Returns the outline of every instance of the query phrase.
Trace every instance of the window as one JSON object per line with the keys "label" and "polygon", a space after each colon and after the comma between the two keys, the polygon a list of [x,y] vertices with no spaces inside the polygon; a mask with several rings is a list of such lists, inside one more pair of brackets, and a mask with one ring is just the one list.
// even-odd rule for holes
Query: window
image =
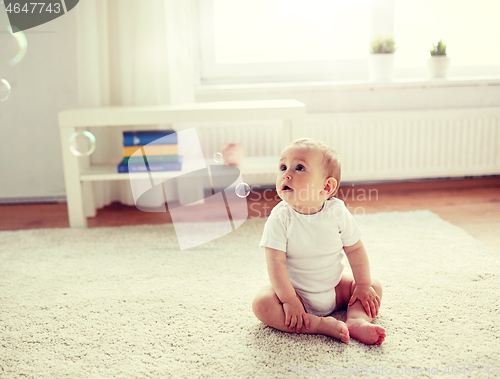
{"label": "window", "polygon": [[500,51],[497,47],[496,36],[500,35],[500,24],[493,19],[500,13],[500,1],[494,0],[366,0],[198,0],[201,70],[201,83],[242,83],[247,82],[319,80],[368,80],[369,41],[375,34],[391,34],[395,36],[397,51],[395,57],[395,77],[426,76],[426,61],[430,56],[429,51],[440,38],[448,45],[447,52],[451,60],[451,75],[500,75]]}
{"label": "window", "polygon": [[372,11],[371,0],[237,0],[199,0],[199,5],[202,70],[202,82],[247,81],[313,79],[341,79],[341,73],[345,77],[353,79],[367,73],[366,61],[368,56]]}
{"label": "window", "polygon": [[500,51],[497,38],[500,34],[500,24],[497,19],[500,12],[500,2],[496,0],[477,0],[473,1],[463,0],[395,0],[394,15],[394,32],[397,50],[395,57],[396,72],[400,76],[418,76],[425,69],[427,60],[430,56],[429,51],[441,38],[447,46],[447,56],[451,59],[450,75],[500,75]]}

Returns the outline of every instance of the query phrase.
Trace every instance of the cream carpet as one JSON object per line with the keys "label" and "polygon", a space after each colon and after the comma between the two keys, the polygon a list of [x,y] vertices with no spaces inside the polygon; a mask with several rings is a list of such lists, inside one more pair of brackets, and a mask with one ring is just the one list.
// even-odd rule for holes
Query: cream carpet
{"label": "cream carpet", "polygon": [[[252,296],[268,281],[264,255],[258,244],[265,219],[249,220],[235,232],[199,247],[180,252],[172,225],[107,228],[81,230],[61,229],[43,229],[0,233],[0,378],[60,378],[274,378],[315,375],[334,376],[360,375],[427,376],[444,375],[447,366],[451,376],[454,364],[458,371],[464,366],[475,376],[480,368],[467,365],[489,365],[489,377],[494,377],[494,365],[500,365],[500,255],[429,211],[383,213],[368,215],[359,220],[371,261],[372,274],[381,280],[385,289],[380,316],[374,321],[386,329],[388,337],[381,347],[365,346],[352,339],[348,346],[324,336],[295,335],[279,332],[262,325],[251,312]],[[335,315],[344,319],[345,311]]]}

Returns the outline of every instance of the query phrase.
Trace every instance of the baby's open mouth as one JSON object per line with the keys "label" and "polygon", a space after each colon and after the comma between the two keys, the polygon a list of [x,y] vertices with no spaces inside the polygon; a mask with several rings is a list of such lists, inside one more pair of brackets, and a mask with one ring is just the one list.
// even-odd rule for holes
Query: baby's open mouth
{"label": "baby's open mouth", "polygon": [[285,184],[282,188],[282,191],[293,191],[293,189],[286,185]]}

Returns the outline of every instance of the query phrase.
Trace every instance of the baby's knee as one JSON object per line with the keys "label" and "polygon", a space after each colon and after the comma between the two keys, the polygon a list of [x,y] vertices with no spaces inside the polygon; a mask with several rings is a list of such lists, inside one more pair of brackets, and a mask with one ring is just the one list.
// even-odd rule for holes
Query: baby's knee
{"label": "baby's knee", "polygon": [[266,286],[258,292],[255,297],[252,303],[252,309],[254,313],[257,318],[262,319],[263,317],[269,309],[272,301],[276,300],[272,298],[275,297],[274,291],[270,292]]}
{"label": "baby's knee", "polygon": [[252,309],[254,314],[259,318],[259,316],[258,316],[261,312],[263,303],[262,305],[263,298],[257,294],[253,300],[252,305]]}

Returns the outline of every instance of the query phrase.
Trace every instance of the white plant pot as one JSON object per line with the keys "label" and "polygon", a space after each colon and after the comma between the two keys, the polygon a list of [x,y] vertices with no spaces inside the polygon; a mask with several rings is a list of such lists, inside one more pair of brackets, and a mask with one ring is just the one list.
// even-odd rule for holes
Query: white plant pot
{"label": "white plant pot", "polygon": [[450,63],[450,58],[445,56],[433,56],[427,60],[427,64],[428,74],[429,78],[446,78],[448,74]]}
{"label": "white plant pot", "polygon": [[370,81],[377,82],[392,81],[393,77],[394,59],[394,54],[370,54],[369,59],[369,71]]}

